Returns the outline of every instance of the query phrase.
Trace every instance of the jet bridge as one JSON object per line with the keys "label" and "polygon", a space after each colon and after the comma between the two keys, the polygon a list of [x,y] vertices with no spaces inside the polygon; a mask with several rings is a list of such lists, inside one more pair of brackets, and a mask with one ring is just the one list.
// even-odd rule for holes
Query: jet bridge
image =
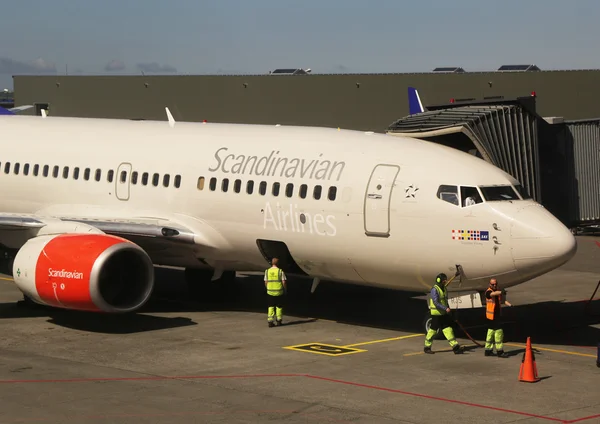
{"label": "jet bridge", "polygon": [[538,125],[541,118],[526,103],[518,100],[486,104],[446,105],[440,108],[428,107],[429,111],[407,116],[397,120],[387,128],[386,133],[390,135],[403,136],[424,139],[455,148],[470,153],[491,163],[518,179],[536,201],[541,202],[542,193],[538,141]]}

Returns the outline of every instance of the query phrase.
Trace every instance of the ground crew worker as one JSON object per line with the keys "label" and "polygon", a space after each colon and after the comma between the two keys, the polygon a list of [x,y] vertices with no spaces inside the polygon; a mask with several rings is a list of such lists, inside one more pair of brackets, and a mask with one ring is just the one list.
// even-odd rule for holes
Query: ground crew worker
{"label": "ground crew worker", "polygon": [[[488,328],[485,349],[485,356],[493,356],[494,343],[495,341],[497,356],[503,358],[507,357],[503,350],[503,340],[504,336],[501,317],[502,291],[498,290],[497,279],[491,278],[489,286],[485,293],[486,301],[486,317],[488,321]],[[503,302],[508,306],[513,306],[506,300]]]}
{"label": "ground crew worker", "polygon": [[274,324],[273,320],[276,314],[277,326],[282,325],[283,305],[283,301],[286,288],[286,277],[284,271],[277,266],[278,262],[278,258],[272,258],[272,267],[265,270],[264,277],[265,286],[267,290],[268,300],[268,326],[273,328]]}
{"label": "ground crew worker", "polygon": [[452,326],[452,321],[450,315],[451,310],[448,305],[446,285],[447,277],[445,273],[440,273],[436,278],[436,282],[430,293],[429,307],[431,316],[431,325],[425,339],[425,343],[424,352],[428,354],[432,354],[431,346],[435,335],[438,329],[442,329],[443,333],[453,350],[454,354],[459,354],[463,353],[463,348],[458,343],[455,338]]}

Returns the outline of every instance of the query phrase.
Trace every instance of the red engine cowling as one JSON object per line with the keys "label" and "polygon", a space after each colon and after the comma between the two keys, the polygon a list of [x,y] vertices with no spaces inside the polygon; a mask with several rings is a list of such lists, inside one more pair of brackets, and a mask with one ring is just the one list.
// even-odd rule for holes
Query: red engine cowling
{"label": "red engine cowling", "polygon": [[34,301],[45,305],[68,309],[99,312],[118,313],[130,312],[139,308],[150,298],[154,285],[154,270],[152,262],[144,250],[135,244],[123,238],[102,234],[63,234],[36,237],[28,240],[18,252],[14,260],[13,275],[15,283],[22,292]]}

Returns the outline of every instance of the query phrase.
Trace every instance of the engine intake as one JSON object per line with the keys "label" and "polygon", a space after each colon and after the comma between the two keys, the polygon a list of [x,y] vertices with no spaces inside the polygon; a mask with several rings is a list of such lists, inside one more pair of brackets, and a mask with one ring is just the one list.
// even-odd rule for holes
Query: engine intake
{"label": "engine intake", "polygon": [[135,244],[123,238],[104,234],[62,234],[36,237],[28,240],[18,252],[14,260],[13,275],[15,283],[22,292],[37,303],[61,308],[88,311],[114,313],[132,312],[145,304],[151,295],[154,285],[154,268],[152,262],[145,251]]}

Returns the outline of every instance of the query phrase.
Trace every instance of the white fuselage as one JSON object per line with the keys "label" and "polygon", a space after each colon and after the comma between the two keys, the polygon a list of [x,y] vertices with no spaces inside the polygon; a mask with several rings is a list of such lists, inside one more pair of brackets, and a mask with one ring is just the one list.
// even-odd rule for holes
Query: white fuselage
{"label": "white fuselage", "polygon": [[[198,234],[198,251],[191,255],[168,252],[152,252],[154,264],[190,267],[201,266],[197,255],[214,268],[243,271],[262,271],[268,265],[256,242],[260,239],[284,242],[299,267],[314,278],[422,292],[430,289],[436,274],[444,272],[451,278],[460,263],[467,278],[449,287],[455,290],[485,289],[491,276],[497,277],[504,287],[519,284],[562,265],[575,254],[575,241],[569,230],[540,205],[530,200],[487,201],[471,206],[456,205],[437,197],[440,185],[472,187],[519,184],[510,175],[480,159],[453,149],[421,140],[335,129],[253,125],[177,123],[171,128],[167,122],[13,116],[0,118],[2,152],[0,156],[0,208],[2,212],[94,218],[153,218],[180,223]],[[217,249],[203,249],[200,241],[207,237]],[[314,199],[315,187],[320,187],[320,199]],[[279,183],[279,194],[273,195],[273,187]],[[335,189],[335,199],[327,198]],[[260,192],[263,181],[267,191]]]}

